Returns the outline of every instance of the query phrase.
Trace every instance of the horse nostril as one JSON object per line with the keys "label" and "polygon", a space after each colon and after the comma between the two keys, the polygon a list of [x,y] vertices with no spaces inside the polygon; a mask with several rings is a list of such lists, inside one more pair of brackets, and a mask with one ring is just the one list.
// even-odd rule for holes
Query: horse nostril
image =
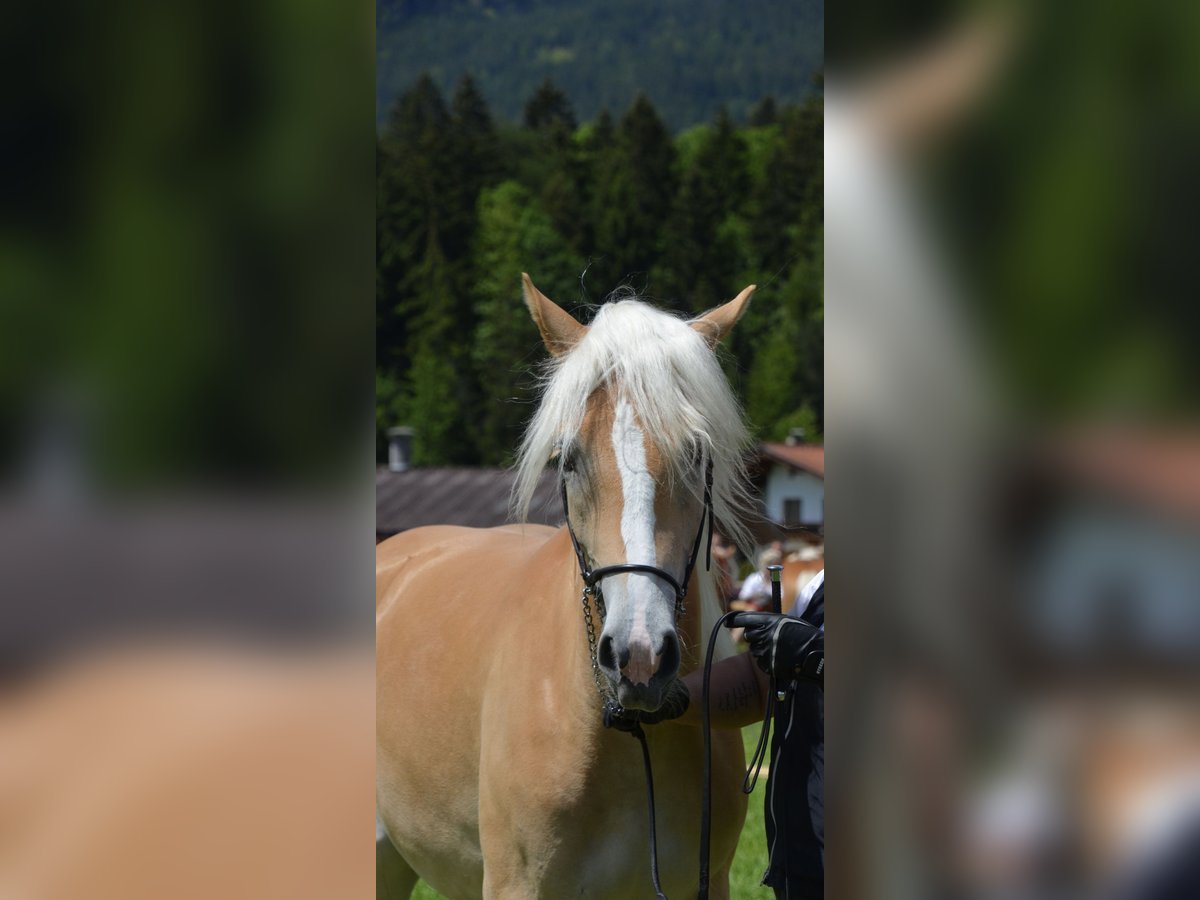
{"label": "horse nostril", "polygon": [[600,639],[597,655],[599,665],[603,668],[612,671],[618,671],[615,660],[613,649],[613,640],[611,636],[604,636]]}
{"label": "horse nostril", "polygon": [[678,669],[680,662],[680,648],[677,635],[673,632],[668,632],[664,637],[662,646],[659,651],[660,661],[658,672],[673,675]]}

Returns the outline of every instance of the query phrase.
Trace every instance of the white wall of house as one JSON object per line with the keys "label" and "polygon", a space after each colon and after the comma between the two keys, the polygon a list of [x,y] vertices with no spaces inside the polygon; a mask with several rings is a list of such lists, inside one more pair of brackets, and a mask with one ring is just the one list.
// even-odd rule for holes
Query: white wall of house
{"label": "white wall of house", "polygon": [[1194,531],[1166,520],[1127,510],[1078,508],[1062,510],[1046,534],[1031,583],[1015,615],[1035,629],[1039,641],[1057,650],[1099,658],[1113,642],[1124,652],[1163,662],[1194,661],[1200,627],[1200,544]]}
{"label": "white wall of house", "polygon": [[800,504],[800,525],[822,525],[824,516],[824,481],[809,473],[776,462],[771,468],[767,476],[764,492],[765,511],[768,518],[782,524],[786,522],[787,500],[798,500]]}

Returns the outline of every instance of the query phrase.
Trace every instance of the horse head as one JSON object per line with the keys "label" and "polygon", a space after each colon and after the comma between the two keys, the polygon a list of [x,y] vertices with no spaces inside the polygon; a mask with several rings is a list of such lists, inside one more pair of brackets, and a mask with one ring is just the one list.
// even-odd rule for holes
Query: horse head
{"label": "horse head", "polygon": [[541,404],[525,435],[518,472],[518,496],[549,458],[557,464],[581,570],[602,576],[592,587],[601,595],[604,618],[595,656],[617,699],[624,707],[651,711],[660,707],[682,660],[679,611],[690,573],[689,564],[700,544],[708,496],[718,514],[736,534],[737,524],[728,522],[746,509],[741,454],[747,440],[739,411],[713,351],[741,316],[755,287],[748,287],[735,299],[689,322],[633,299],[609,302],[586,327],[540,293],[525,275],[525,300],[552,357]]}

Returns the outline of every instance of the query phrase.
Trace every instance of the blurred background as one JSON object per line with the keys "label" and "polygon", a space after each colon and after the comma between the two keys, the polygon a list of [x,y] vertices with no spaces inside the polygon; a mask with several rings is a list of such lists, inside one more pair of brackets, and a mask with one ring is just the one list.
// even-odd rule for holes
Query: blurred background
{"label": "blurred background", "polygon": [[0,97],[0,712],[0,895],[13,898],[318,897],[365,895],[370,889],[373,752],[370,540],[373,73],[370,7],[318,1],[16,4],[6,10],[0,53],[4,87]]}
{"label": "blurred background", "polygon": [[902,5],[852,0],[833,9],[828,22],[825,149],[826,281],[826,447],[836,491],[826,510],[833,603],[830,609],[830,882],[836,896],[1184,897],[1200,892],[1200,705],[1200,432],[1197,428],[1196,313],[1190,273],[1200,127],[1195,8],[1153,3],[1134,8],[1080,3],[919,2]]}

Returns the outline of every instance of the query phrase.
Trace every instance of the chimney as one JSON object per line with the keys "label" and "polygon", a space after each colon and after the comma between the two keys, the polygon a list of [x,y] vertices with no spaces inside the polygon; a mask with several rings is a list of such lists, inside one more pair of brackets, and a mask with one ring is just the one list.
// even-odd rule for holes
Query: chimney
{"label": "chimney", "polygon": [[805,435],[805,429],[800,427],[789,429],[786,441],[787,446],[796,446],[803,443]]}
{"label": "chimney", "polygon": [[402,472],[408,470],[411,464],[411,446],[414,429],[406,426],[390,427],[386,433],[388,441],[388,469],[393,472]]}

